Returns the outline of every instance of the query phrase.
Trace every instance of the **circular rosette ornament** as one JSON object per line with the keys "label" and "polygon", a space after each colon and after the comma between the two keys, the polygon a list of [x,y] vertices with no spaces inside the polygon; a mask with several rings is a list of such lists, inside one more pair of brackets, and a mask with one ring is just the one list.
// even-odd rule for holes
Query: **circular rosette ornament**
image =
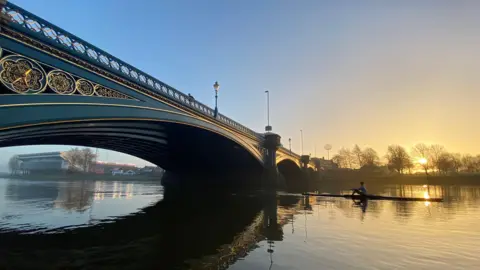
{"label": "circular rosette ornament", "polygon": [[37,94],[43,92],[46,86],[46,79],[45,72],[39,64],[32,60],[15,55],[4,57],[0,62],[0,81],[9,89],[14,92],[21,94]]}
{"label": "circular rosette ornament", "polygon": [[47,76],[47,81],[48,85],[52,90],[58,94],[65,95],[69,95],[74,93],[75,91],[75,82],[74,78],[70,75],[62,71],[56,70],[52,70],[54,71],[49,72]]}
{"label": "circular rosette ornament", "polygon": [[85,96],[90,96],[94,95],[94,87],[92,83],[88,81],[83,79],[79,79],[76,83],[76,90],[81,94]]}

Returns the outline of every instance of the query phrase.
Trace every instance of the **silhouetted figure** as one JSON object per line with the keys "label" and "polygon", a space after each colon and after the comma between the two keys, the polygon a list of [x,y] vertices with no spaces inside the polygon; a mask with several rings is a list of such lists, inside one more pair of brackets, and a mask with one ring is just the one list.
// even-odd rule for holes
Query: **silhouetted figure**
{"label": "silhouetted figure", "polygon": [[364,196],[362,195],[367,195],[367,190],[365,186],[364,187],[364,182],[360,182],[360,187],[356,189],[352,189],[353,193],[352,191],[352,196],[356,194],[360,195]]}

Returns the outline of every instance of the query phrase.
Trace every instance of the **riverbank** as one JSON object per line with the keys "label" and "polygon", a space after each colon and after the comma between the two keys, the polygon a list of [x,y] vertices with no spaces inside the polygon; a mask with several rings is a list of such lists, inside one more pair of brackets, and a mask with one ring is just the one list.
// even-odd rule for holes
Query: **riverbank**
{"label": "riverbank", "polygon": [[426,184],[435,185],[478,184],[480,184],[480,174],[472,174],[442,175],[407,175],[388,175],[390,176],[353,172],[345,172],[341,173],[330,173],[326,174],[322,177],[321,182],[331,183],[334,182],[338,182],[352,184],[357,184],[361,181],[368,183],[407,184],[412,185],[422,185]]}
{"label": "riverbank", "polygon": [[20,175],[0,174],[0,178],[32,180],[52,181],[59,180],[76,180],[74,181],[83,180],[108,181],[160,181],[162,175],[115,175],[117,176],[110,175],[88,174],[44,174],[24,175]]}

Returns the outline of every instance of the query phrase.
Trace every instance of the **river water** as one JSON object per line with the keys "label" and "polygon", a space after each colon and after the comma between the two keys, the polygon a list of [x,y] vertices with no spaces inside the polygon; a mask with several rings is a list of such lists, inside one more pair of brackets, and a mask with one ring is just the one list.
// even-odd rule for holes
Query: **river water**
{"label": "river water", "polygon": [[[480,269],[480,186],[462,186],[382,185],[368,186],[370,192],[383,195],[423,197],[444,197],[446,201],[439,203],[378,201],[369,201],[367,205],[359,205],[350,200],[338,198],[305,197],[282,193],[268,197],[255,193],[243,194],[177,194],[163,189],[159,182],[97,181],[53,181],[0,179],[0,268],[65,269],[230,269],[242,270],[265,269]],[[344,187],[324,186],[321,191],[336,193],[343,191]]]}

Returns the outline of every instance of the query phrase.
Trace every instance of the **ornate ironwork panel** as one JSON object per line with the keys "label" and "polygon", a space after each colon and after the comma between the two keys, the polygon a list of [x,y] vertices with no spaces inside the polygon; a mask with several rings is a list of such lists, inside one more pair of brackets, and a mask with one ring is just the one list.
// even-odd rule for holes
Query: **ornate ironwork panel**
{"label": "ornate ironwork panel", "polygon": [[3,55],[0,55],[0,82],[10,91],[17,94],[48,94],[71,95],[94,96],[109,98],[127,99],[136,100],[127,95],[111,89],[99,84],[95,84],[85,79],[54,68],[23,56],[15,54],[6,50],[2,50]]}
{"label": "ornate ironwork panel", "polygon": [[0,80],[10,90],[19,94],[37,94],[43,92],[46,86],[46,77],[45,72],[41,66],[36,62],[17,55],[10,55],[1,59],[0,64]]}

